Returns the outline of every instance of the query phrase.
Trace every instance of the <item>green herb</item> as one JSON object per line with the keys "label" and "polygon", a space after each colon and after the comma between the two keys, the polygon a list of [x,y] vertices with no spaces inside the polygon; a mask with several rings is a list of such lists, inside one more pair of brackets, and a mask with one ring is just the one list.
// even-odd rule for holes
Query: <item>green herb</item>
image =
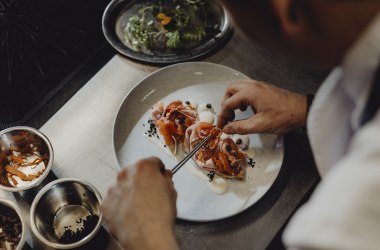
{"label": "green herb", "polygon": [[219,22],[215,15],[209,11],[209,3],[205,0],[146,0],[139,8],[137,12],[128,18],[125,28],[125,41],[134,49],[140,51],[148,51],[152,52],[176,49],[186,49],[194,47],[198,45],[209,37],[212,37],[217,31],[219,27]]}

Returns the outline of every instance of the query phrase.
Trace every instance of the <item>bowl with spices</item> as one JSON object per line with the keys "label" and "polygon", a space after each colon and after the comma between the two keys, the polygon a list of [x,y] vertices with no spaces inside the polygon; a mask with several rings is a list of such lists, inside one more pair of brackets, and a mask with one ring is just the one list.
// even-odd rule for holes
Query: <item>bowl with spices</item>
{"label": "bowl with spices", "polygon": [[48,174],[51,169],[53,161],[53,150],[50,142],[44,134],[34,128],[22,126],[17,126],[0,131],[0,189],[7,191],[14,192],[22,191],[30,189],[40,184]]}
{"label": "bowl with spices", "polygon": [[102,216],[100,208],[101,196],[94,186],[82,180],[71,178],[59,179],[48,184],[37,194],[31,206],[30,215],[31,228],[32,232],[41,243],[55,249],[70,249],[79,247],[90,241],[96,235],[100,228],[102,223]]}
{"label": "bowl with spices", "polygon": [[0,249],[11,250],[17,250],[22,249],[25,243],[26,227],[20,209],[12,202],[8,200],[0,199]]}

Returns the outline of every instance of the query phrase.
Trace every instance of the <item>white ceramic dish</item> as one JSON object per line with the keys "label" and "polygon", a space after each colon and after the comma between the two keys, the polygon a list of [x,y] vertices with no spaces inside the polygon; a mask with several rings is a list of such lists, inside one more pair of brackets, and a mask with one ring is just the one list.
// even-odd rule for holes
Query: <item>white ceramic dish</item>
{"label": "white ceramic dish", "polygon": [[[201,62],[191,62],[172,65],[155,72],[144,79],[127,95],[120,108],[115,121],[113,135],[115,154],[120,166],[127,166],[144,157],[155,155],[162,159],[167,168],[173,168],[177,162],[160,148],[145,137],[144,133],[148,128],[143,126],[150,116],[150,107],[158,101],[163,100],[165,104],[176,99],[186,100],[191,99],[201,102],[207,102],[212,104],[216,112],[218,112],[224,90],[229,84],[248,77],[230,68],[216,64]],[[273,135],[250,135],[250,148],[254,148],[257,154],[254,160],[256,164],[254,168],[246,167],[246,181],[228,180],[228,192],[222,195],[215,194],[208,188],[207,184],[191,173],[191,165],[184,166],[181,170],[176,173],[173,180],[178,193],[177,208],[179,218],[194,221],[210,221],[217,220],[232,216],[243,211],[253,205],[267,192],[274,182],[281,168],[284,154],[283,138]],[[237,114],[237,118],[243,118],[252,114],[252,110]]]}

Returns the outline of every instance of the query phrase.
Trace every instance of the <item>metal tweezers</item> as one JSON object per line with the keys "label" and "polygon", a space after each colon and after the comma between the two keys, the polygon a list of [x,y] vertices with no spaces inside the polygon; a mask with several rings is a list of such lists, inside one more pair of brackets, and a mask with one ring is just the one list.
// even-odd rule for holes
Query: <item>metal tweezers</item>
{"label": "metal tweezers", "polygon": [[211,138],[212,134],[211,133],[206,137],[198,144],[197,145],[194,149],[175,166],[172,170],[173,175],[195,154],[201,147],[205,145],[207,141]]}

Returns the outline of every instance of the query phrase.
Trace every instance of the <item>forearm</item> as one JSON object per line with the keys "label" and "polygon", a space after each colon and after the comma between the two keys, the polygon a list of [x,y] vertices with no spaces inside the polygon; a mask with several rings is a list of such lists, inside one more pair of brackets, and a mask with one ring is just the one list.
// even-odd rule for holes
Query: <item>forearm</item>
{"label": "forearm", "polygon": [[144,221],[144,227],[136,227],[127,235],[122,232],[120,236],[118,237],[124,249],[133,250],[175,250],[179,249],[179,248],[174,235],[174,225],[162,225],[157,223],[153,222],[147,225]]}

